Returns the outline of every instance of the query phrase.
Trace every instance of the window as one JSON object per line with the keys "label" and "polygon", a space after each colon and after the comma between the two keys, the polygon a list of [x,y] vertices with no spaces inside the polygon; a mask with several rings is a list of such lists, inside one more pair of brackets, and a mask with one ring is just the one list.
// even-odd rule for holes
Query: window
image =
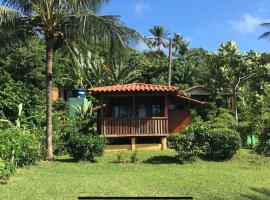
{"label": "window", "polygon": [[147,116],[147,105],[145,104],[139,104],[138,107],[138,117],[141,118],[146,118]]}
{"label": "window", "polygon": [[137,97],[135,101],[136,103],[136,114],[138,118],[155,117],[163,117],[164,115],[164,97]]}
{"label": "window", "polygon": [[105,116],[108,117],[123,118],[128,117],[132,117],[132,105],[133,103],[132,98],[126,97],[120,98],[114,98],[106,100],[109,102],[107,108],[105,112],[106,112]]}
{"label": "window", "polygon": [[162,109],[160,104],[152,104],[152,116],[155,117],[161,117],[162,115]]}

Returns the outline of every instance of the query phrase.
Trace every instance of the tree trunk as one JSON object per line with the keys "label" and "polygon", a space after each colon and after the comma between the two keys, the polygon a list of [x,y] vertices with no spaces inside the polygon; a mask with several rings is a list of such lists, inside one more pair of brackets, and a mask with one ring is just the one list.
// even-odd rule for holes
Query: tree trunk
{"label": "tree trunk", "polygon": [[235,121],[237,125],[238,123],[238,115],[237,100],[237,93],[235,92],[233,92],[232,102],[232,106],[235,116]]}
{"label": "tree trunk", "polygon": [[169,61],[168,66],[169,70],[168,79],[168,85],[171,86],[171,82],[172,72],[172,39],[170,39],[169,42]]}
{"label": "tree trunk", "polygon": [[47,152],[46,159],[50,161],[53,159],[53,153],[52,134],[52,77],[53,71],[52,73],[53,61],[53,52],[54,54],[53,45],[53,41],[54,40],[46,39],[46,144]]}

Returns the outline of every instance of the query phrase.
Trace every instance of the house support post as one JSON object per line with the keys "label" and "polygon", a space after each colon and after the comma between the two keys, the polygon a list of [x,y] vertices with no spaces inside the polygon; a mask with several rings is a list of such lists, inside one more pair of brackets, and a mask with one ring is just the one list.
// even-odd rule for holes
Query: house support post
{"label": "house support post", "polygon": [[161,137],[162,150],[166,150],[167,148],[167,137]]}
{"label": "house support post", "polygon": [[135,137],[131,137],[131,150],[136,150],[136,138]]}

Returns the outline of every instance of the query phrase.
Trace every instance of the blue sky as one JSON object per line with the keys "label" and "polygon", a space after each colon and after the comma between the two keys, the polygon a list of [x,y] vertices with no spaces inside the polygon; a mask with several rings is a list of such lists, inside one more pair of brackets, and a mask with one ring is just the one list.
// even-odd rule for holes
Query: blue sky
{"label": "blue sky", "polygon": [[[185,38],[191,42],[191,47],[202,47],[211,51],[216,51],[221,43],[230,40],[235,40],[242,51],[256,50],[260,52],[270,52],[270,41],[257,39],[266,29],[259,25],[263,22],[270,22],[270,0],[228,0],[224,1],[216,0],[111,0],[111,3],[102,8],[101,14],[111,14],[121,16],[121,20],[128,26],[135,29],[142,34],[146,36],[150,36],[148,29],[156,25],[162,25],[172,32],[181,33]],[[140,49],[146,49],[145,45],[141,44],[137,47]]]}

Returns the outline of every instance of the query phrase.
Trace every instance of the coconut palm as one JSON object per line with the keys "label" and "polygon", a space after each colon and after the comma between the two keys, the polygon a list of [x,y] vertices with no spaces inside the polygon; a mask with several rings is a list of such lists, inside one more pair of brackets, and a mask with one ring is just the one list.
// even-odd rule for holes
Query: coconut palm
{"label": "coconut palm", "polygon": [[176,55],[178,54],[182,55],[186,53],[188,49],[189,43],[190,42],[185,41],[182,35],[180,34],[174,33],[174,36],[172,40],[172,46]]}
{"label": "coconut palm", "polygon": [[[264,32],[259,38],[260,39],[269,39],[270,41],[270,31],[266,31],[268,32]],[[270,28],[270,22],[265,22],[267,23],[262,23],[261,26],[268,28]]]}
{"label": "coconut palm", "polygon": [[150,37],[149,40],[150,41],[149,43],[152,48],[158,48],[158,51],[162,51],[161,50],[162,45],[165,49],[168,46],[168,42],[167,41],[168,37],[170,34],[168,30],[165,30],[163,26],[159,25],[157,25],[150,29],[149,30],[153,37]]}
{"label": "coconut palm", "polygon": [[52,91],[51,93],[53,74],[53,57],[56,50],[75,41],[82,39],[97,42],[101,41],[108,44],[116,52],[120,52],[131,39],[135,41],[139,38],[139,34],[135,31],[124,26],[119,20],[118,16],[100,16],[96,15],[97,12],[104,3],[107,3],[111,0],[3,0],[2,5],[6,7],[1,7],[0,28],[9,31],[15,30],[20,28],[30,32],[34,32],[45,38],[46,52],[46,122],[46,134],[47,160],[53,160],[52,131]]}

